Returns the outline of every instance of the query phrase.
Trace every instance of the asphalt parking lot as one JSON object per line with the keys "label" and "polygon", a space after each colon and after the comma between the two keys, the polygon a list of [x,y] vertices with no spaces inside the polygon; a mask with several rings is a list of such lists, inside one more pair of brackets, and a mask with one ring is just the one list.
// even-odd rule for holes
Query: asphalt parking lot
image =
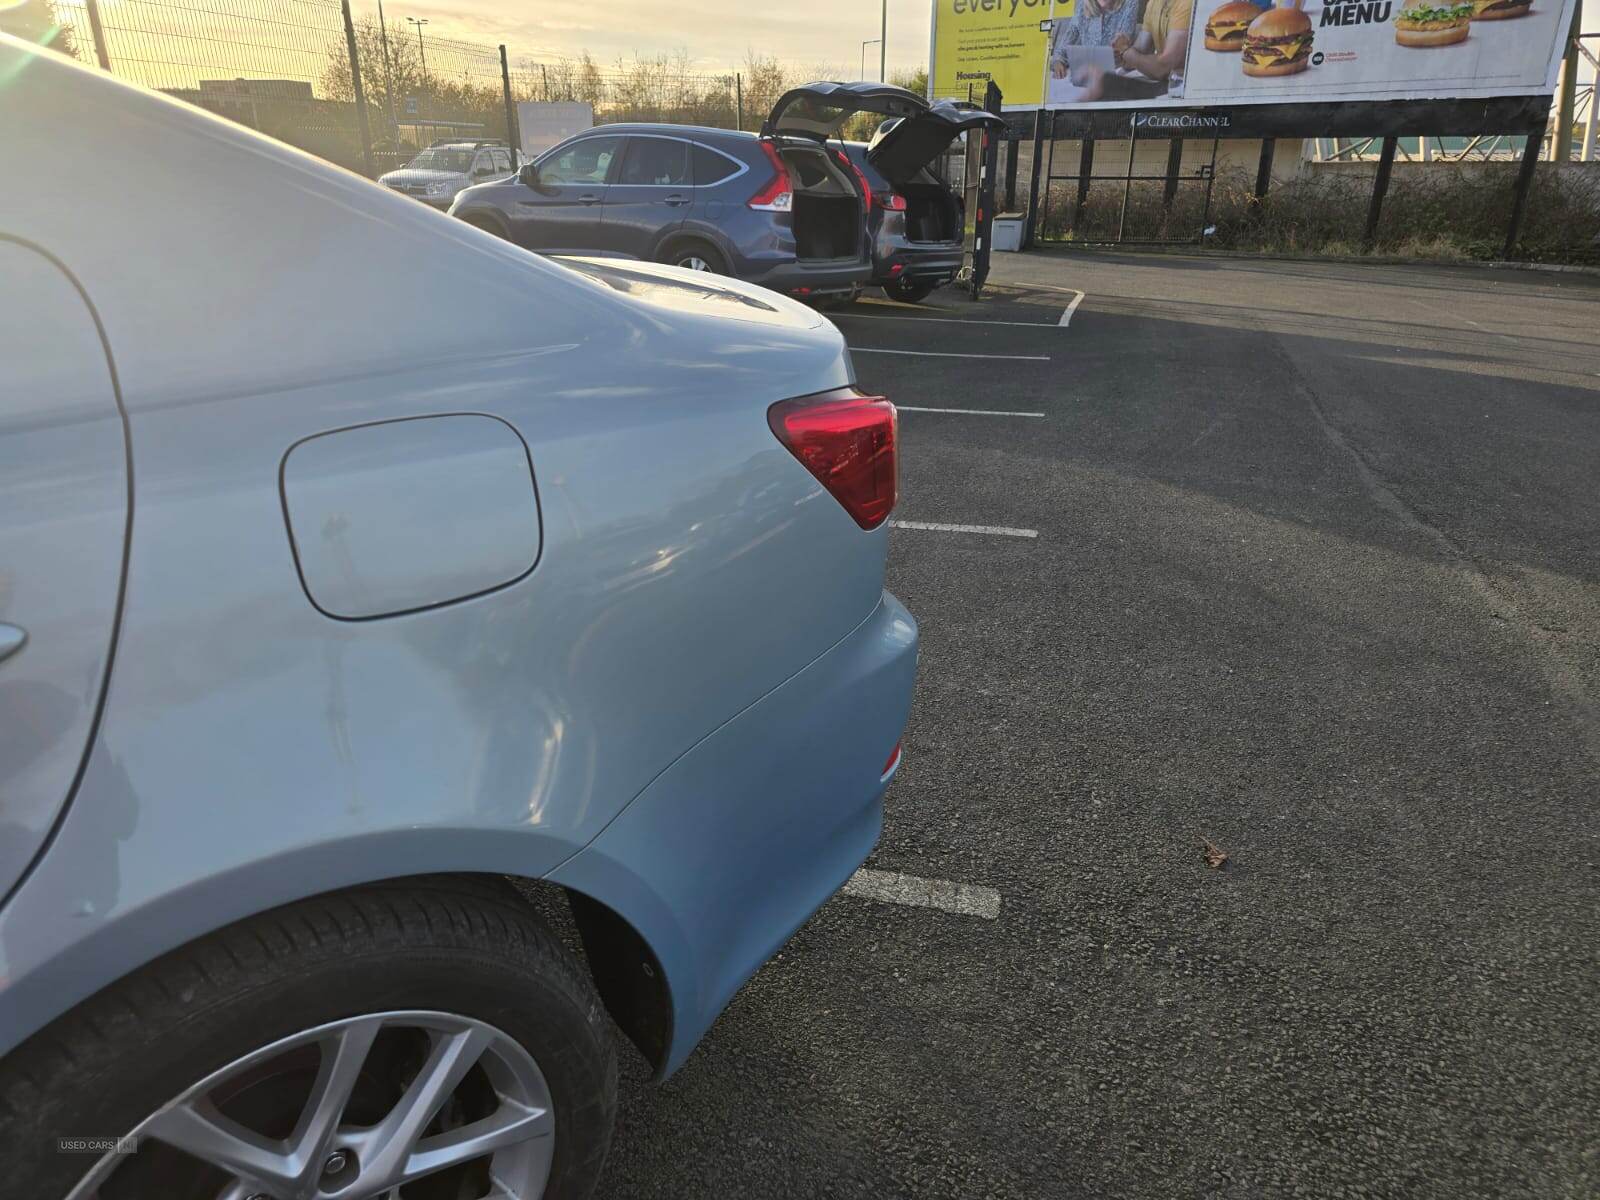
{"label": "asphalt parking lot", "polygon": [[[923,624],[920,689],[872,869],[968,886],[938,907],[838,896],[746,987],[677,1077],[652,1089],[637,1054],[625,1049],[622,1116],[601,1194],[616,1197],[1576,1197],[1600,1194],[1600,281],[1493,271],[1108,255],[1003,257],[982,304],[945,291],[920,309],[867,300],[833,315],[851,343],[861,383],[902,405],[903,485],[888,582]],[[1228,855],[1224,867],[1207,866],[1203,837]]]}

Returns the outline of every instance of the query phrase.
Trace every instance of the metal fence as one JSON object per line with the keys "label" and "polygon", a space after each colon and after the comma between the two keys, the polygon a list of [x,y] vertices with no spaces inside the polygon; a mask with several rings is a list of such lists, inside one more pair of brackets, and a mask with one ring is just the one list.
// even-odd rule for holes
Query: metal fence
{"label": "metal fence", "polygon": [[25,0],[21,7],[0,8],[0,28],[50,44],[113,73],[172,95],[357,171],[376,174],[399,165],[432,141],[453,137],[515,140],[516,101],[584,101],[594,106],[596,123],[627,120],[689,123],[728,128],[756,126],[786,82],[779,76],[748,79],[739,74],[696,74],[673,59],[639,59],[607,72],[588,57],[550,60],[512,48],[432,35],[425,19],[352,13],[348,0]]}

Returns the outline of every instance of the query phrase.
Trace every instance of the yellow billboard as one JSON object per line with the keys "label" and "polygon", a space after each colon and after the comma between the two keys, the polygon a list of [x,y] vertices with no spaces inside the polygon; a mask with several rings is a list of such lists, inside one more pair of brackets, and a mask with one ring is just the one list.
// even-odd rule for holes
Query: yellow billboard
{"label": "yellow billboard", "polygon": [[981,104],[990,78],[1001,88],[1004,107],[1034,108],[1041,104],[1045,60],[1049,45],[1048,27],[1052,17],[1071,16],[1070,4],[1058,5],[1053,15],[1051,0],[934,0],[930,85],[932,98],[968,98]]}

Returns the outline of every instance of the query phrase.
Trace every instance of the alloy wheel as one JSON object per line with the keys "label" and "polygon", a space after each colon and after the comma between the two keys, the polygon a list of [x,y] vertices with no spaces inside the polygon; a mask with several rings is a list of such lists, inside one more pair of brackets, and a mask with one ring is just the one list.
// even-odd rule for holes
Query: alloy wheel
{"label": "alloy wheel", "polygon": [[160,1196],[165,1200],[534,1200],[543,1195],[554,1155],[555,1116],[547,1082],[531,1054],[507,1034],[473,1018],[440,1012],[400,1011],[346,1018],[281,1039],[214,1071],[139,1124],[120,1152],[106,1153],[67,1200],[108,1200]]}
{"label": "alloy wheel", "polygon": [[691,270],[711,272],[712,268],[708,260],[700,256],[691,254],[680,258],[677,265]]}

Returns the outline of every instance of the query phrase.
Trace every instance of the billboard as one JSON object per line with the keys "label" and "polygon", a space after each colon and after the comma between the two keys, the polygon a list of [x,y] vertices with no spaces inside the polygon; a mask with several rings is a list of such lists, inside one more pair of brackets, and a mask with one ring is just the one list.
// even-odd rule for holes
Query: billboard
{"label": "billboard", "polygon": [[[935,0],[932,84],[933,95],[981,98],[985,80],[992,77],[1002,89],[1006,108],[1156,108],[1312,102],[1455,99],[1550,93],[1554,89],[1574,0],[1286,0],[1277,8],[1268,0],[1051,0]],[[1025,78],[1029,61],[1040,64],[1037,77]]]}
{"label": "billboard", "polygon": [[1053,0],[934,0],[929,81],[931,98],[971,99],[981,104],[990,78],[1000,87],[1007,108],[1037,108],[1041,101],[1041,88],[1053,6],[1070,14],[1072,3],[1053,5]]}

